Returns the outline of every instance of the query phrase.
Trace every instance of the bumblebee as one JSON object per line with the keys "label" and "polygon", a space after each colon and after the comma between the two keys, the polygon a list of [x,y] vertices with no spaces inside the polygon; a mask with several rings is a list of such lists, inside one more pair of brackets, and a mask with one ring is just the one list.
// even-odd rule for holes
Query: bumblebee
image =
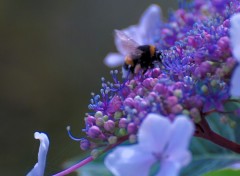
{"label": "bumblebee", "polygon": [[147,70],[147,69],[152,68],[157,65],[161,63],[161,52],[157,50],[155,46],[151,45],[140,45],[135,41],[122,32],[117,30],[115,30],[115,39],[121,48],[121,49],[125,51],[126,55],[124,61],[124,63],[122,67],[123,77],[124,78],[128,77],[129,73],[132,74],[138,74],[141,69],[144,74]]}
{"label": "bumblebee", "polygon": [[157,51],[154,45],[141,45],[136,48],[136,50],[139,50],[141,54],[139,55],[132,54],[125,57],[125,61],[123,67],[124,72],[126,72],[128,70],[133,74],[135,74],[139,72],[142,68],[144,74],[146,72],[148,68],[153,68],[156,64],[161,63],[161,52]]}

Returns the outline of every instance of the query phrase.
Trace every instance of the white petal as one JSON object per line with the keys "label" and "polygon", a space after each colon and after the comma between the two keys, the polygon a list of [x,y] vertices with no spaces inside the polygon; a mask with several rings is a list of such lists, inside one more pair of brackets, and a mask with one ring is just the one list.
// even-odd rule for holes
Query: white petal
{"label": "white petal", "polygon": [[230,94],[233,96],[240,96],[240,65],[238,65],[235,69],[232,76],[231,81]]}
{"label": "white petal", "polygon": [[110,53],[105,57],[104,62],[105,64],[110,67],[116,67],[122,65],[123,65],[124,61],[124,57],[120,54],[116,53]]}
{"label": "white petal", "polygon": [[156,175],[157,176],[178,176],[179,174],[180,168],[181,168],[179,164],[171,161],[164,161],[166,162],[161,162],[160,166],[160,170],[159,171]]}
{"label": "white petal", "polygon": [[142,40],[142,44],[154,44],[154,41],[152,40],[153,36],[156,36],[159,31],[160,33],[159,27],[161,24],[161,8],[157,5],[153,4],[145,11],[140,19],[139,25],[138,28],[139,35],[141,36]]}
{"label": "white petal", "polygon": [[166,152],[169,152],[170,154],[175,151],[186,151],[188,148],[188,146],[194,131],[194,125],[192,121],[186,116],[182,115],[178,115],[172,125],[172,129],[170,138]]}
{"label": "white petal", "polygon": [[236,58],[240,63],[240,32],[239,34],[240,28],[240,13],[236,13],[238,14],[234,14],[230,19],[231,24],[230,31],[230,36],[233,53],[234,58]]}
{"label": "white petal", "polygon": [[141,150],[140,146],[136,145],[131,145],[133,146],[118,147],[111,153],[105,158],[105,164],[108,169],[116,176],[136,176],[136,174],[140,176],[148,176],[149,174],[150,169],[151,165],[155,162],[155,159],[151,153],[145,153],[147,152]]}
{"label": "white petal", "polygon": [[169,120],[165,117],[164,117],[159,114],[155,114],[151,113],[153,114],[149,114],[142,123],[139,129],[138,136],[139,145],[144,149],[156,153],[161,153],[165,147],[165,146],[169,139],[171,130],[171,124]]}
{"label": "white petal", "polygon": [[28,176],[43,176],[44,174],[45,166],[46,162],[46,158],[48,150],[49,144],[49,140],[46,134],[37,132],[35,132],[34,135],[35,139],[39,139],[40,140],[40,144],[38,156],[38,163],[36,163],[34,167],[27,175]]}

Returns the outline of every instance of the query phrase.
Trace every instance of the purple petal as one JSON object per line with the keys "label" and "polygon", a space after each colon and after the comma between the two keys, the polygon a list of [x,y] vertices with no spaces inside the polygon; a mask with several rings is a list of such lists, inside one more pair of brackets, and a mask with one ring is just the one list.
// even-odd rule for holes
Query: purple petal
{"label": "purple petal", "polygon": [[165,117],[164,117],[159,114],[155,114],[151,113],[153,114],[149,114],[142,123],[139,129],[138,136],[139,145],[144,149],[149,151],[153,153],[161,153],[165,147],[165,146],[169,139],[171,130],[171,124],[169,120]]}
{"label": "purple petal", "polygon": [[179,164],[171,161],[163,161],[165,162],[161,162],[160,166],[160,170],[159,171],[156,175],[157,176],[178,176],[179,174],[180,168],[181,168]]}
{"label": "purple petal", "polygon": [[232,48],[232,51],[234,58],[238,60],[239,63],[240,61],[240,32],[239,34],[240,28],[240,13],[236,13],[238,14],[234,14],[230,19],[231,23],[230,32],[230,36]]}
{"label": "purple petal", "polygon": [[40,140],[40,144],[38,156],[38,163],[36,163],[34,167],[27,175],[28,176],[43,176],[44,174],[45,166],[46,162],[46,158],[48,150],[49,144],[49,140],[46,134],[37,132],[35,132],[34,135],[35,139],[39,139]]}
{"label": "purple petal", "polygon": [[189,164],[192,158],[192,156],[190,152],[186,150],[185,151],[183,150],[179,151],[181,150],[176,150],[174,151],[170,154],[165,153],[168,158],[164,159],[163,158],[163,162],[170,162],[175,163],[175,166],[176,164],[179,168],[180,170],[182,166],[183,167]]}
{"label": "purple petal", "polygon": [[[172,125],[172,130],[171,135],[168,146],[168,149],[170,152],[176,150],[185,150],[187,149],[192,136],[193,136],[194,129],[194,125],[192,121],[186,116],[182,115],[178,115]],[[176,147],[177,145],[177,149]]]}
{"label": "purple petal", "polygon": [[225,168],[228,168],[236,170],[240,170],[240,162],[236,163],[235,163]]}
{"label": "purple petal", "polygon": [[159,173],[158,172],[157,176],[164,176],[166,175],[171,176],[175,176],[179,175],[179,170],[180,172],[181,167],[186,166],[191,160],[191,154],[187,149],[191,138],[193,134],[194,130],[194,125],[192,121],[187,117],[182,115],[179,116],[177,116],[171,127],[171,135],[169,139],[169,142],[166,149],[162,155],[163,159],[162,157]]}
{"label": "purple petal", "polygon": [[141,43],[144,44],[154,44],[153,37],[154,36],[158,36],[160,31],[159,28],[162,22],[161,21],[161,8],[157,5],[153,4],[144,12],[140,20],[138,28],[139,35],[140,35],[142,40]]}
{"label": "purple petal", "polygon": [[235,69],[232,76],[231,81],[230,94],[233,96],[240,96],[240,65],[238,65]]}
{"label": "purple petal", "polygon": [[116,67],[122,65],[123,65],[124,61],[124,57],[120,54],[116,53],[110,53],[105,57],[104,62],[105,64],[110,67]]}
{"label": "purple petal", "polygon": [[105,158],[105,164],[108,169],[116,176],[136,176],[136,172],[142,176],[148,176],[149,174],[150,169],[151,165],[155,162],[155,159],[151,153],[147,153],[141,149],[138,145],[131,145],[133,146],[119,147],[118,147],[111,153]]}

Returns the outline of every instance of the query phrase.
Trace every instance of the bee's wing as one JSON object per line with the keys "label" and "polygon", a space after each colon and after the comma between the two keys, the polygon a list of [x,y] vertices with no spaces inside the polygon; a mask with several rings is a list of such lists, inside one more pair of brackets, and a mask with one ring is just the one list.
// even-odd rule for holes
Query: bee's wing
{"label": "bee's wing", "polygon": [[137,42],[128,36],[123,32],[119,30],[115,30],[115,44],[118,50],[121,54],[125,56],[128,55],[141,55],[142,51],[137,49],[137,48],[139,45]]}

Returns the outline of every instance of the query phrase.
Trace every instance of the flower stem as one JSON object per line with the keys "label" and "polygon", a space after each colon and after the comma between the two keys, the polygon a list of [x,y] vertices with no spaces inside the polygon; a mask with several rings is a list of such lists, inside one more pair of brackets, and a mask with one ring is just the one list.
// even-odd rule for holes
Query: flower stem
{"label": "flower stem", "polygon": [[65,170],[54,175],[52,176],[64,176],[71,173],[77,169],[81,167],[94,160],[95,159],[91,156],[90,156],[85,159],[76,164]]}
{"label": "flower stem", "polygon": [[[67,169],[63,171],[53,175],[54,176],[64,176],[71,173],[75,171],[79,168],[87,164],[95,159],[93,156],[90,156],[85,159],[74,165]],[[127,140],[129,136],[128,135],[126,136],[120,137],[117,142],[117,143],[107,146],[104,150],[103,149],[99,156],[108,151],[114,147]]]}
{"label": "flower stem", "polygon": [[210,129],[209,125],[204,117],[203,116],[200,123],[196,124],[196,128],[195,135],[196,137],[200,137],[208,140],[220,146],[233,151],[237,153],[240,153],[240,144],[234,142],[227,139],[211,130],[211,127]]}

